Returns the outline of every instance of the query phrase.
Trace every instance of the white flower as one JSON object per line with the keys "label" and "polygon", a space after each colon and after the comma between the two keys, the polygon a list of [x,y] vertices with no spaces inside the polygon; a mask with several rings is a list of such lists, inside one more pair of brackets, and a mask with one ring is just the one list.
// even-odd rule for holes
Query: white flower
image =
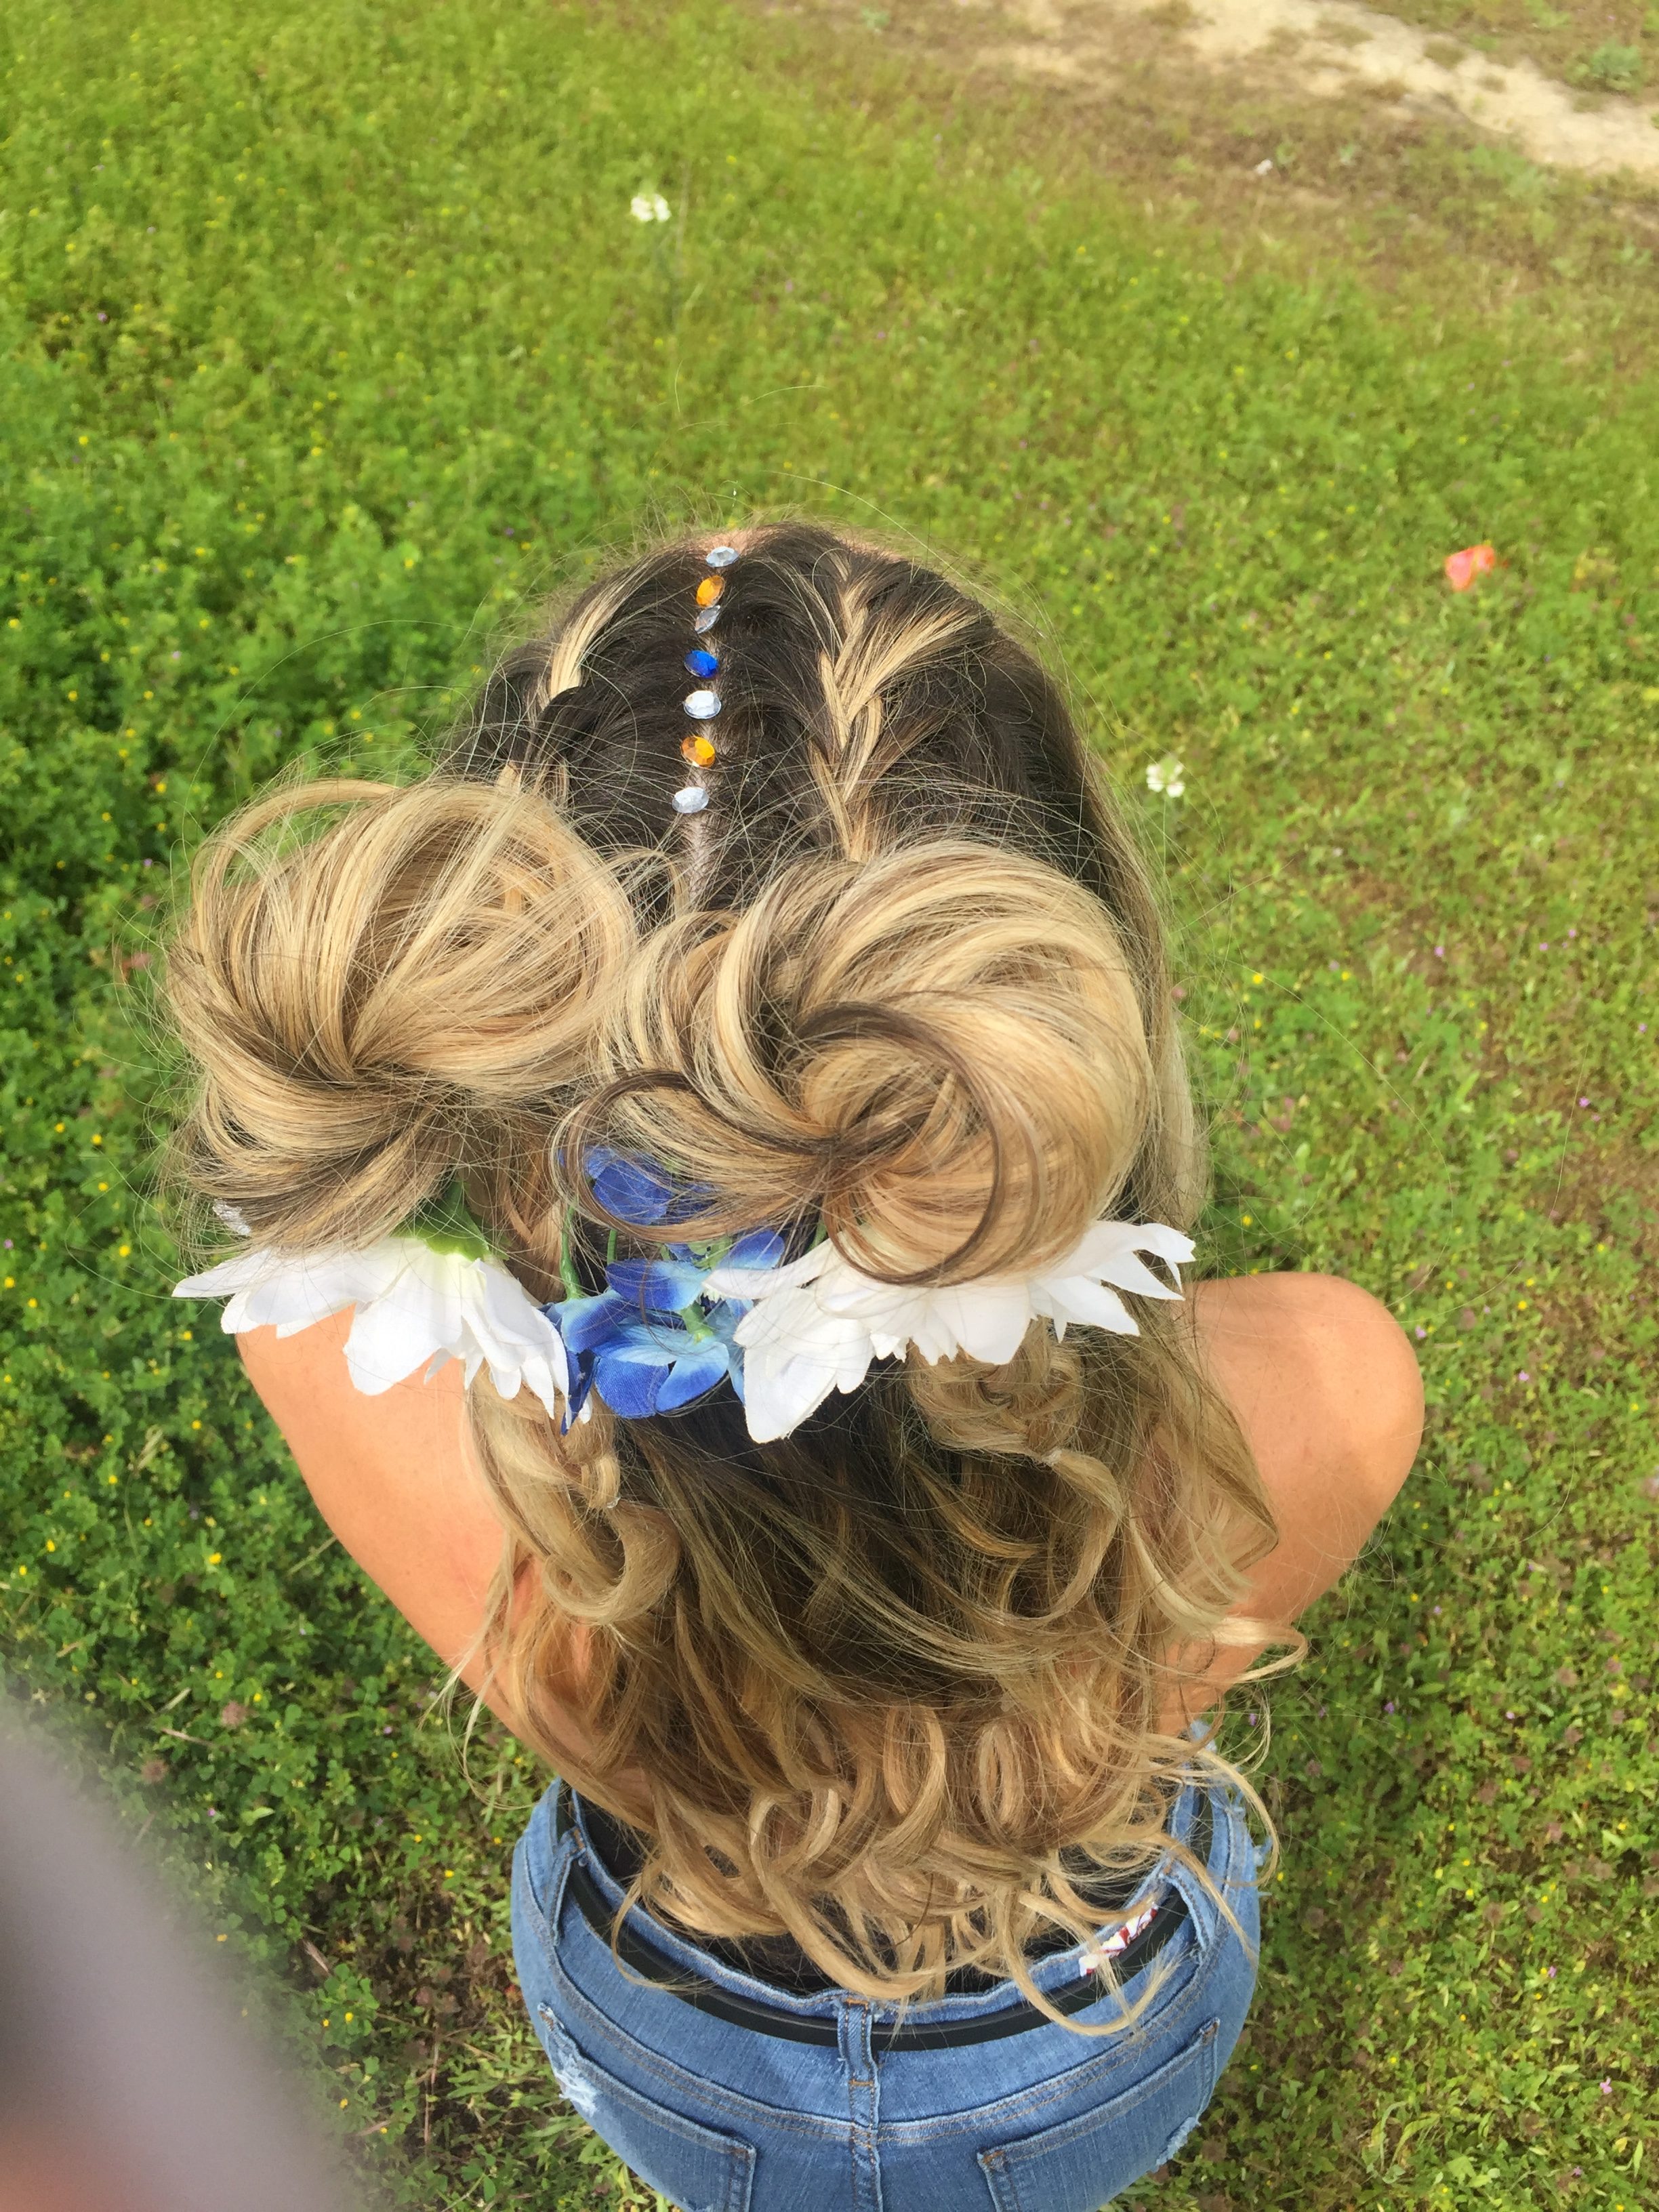
{"label": "white flower", "polygon": [[672,219],[672,211],[668,203],[659,193],[634,195],[630,202],[630,212],[635,220],[642,223],[665,222]]}
{"label": "white flower", "polygon": [[1145,773],[1147,788],[1172,799],[1181,797],[1184,792],[1185,765],[1176,756],[1168,754],[1158,761],[1148,764]]}
{"label": "white flower", "polygon": [[899,1356],[911,1345],[930,1363],[964,1352],[990,1364],[1012,1359],[1035,1317],[1053,1318],[1058,1337],[1073,1322],[1134,1335],[1139,1327],[1116,1291],[1168,1299],[1182,1296],[1145,1267],[1136,1254],[1152,1252],[1174,1267],[1193,1257],[1192,1240],[1168,1225],[1102,1221],[1091,1225],[1073,1251],[1032,1274],[988,1279],[939,1287],[889,1285],[864,1275],[827,1240],[793,1262],[772,1269],[716,1268],[706,1279],[708,1295],[754,1301],[733,1334],[743,1352],[748,1431],[757,1442],[787,1436],[834,1390],[850,1391],[860,1384],[872,1360]]}
{"label": "white flower", "polygon": [[486,1364],[496,1389],[509,1398],[526,1384],[553,1415],[568,1390],[565,1346],[554,1324],[506,1268],[496,1261],[435,1251],[414,1237],[392,1236],[360,1251],[283,1255],[261,1249],[243,1253],[176,1285],[174,1297],[228,1297],[222,1327],[231,1334],[274,1324],[280,1338],[290,1336],[350,1306],[356,1309],[344,1348],[352,1382],[358,1391],[377,1395],[422,1369],[428,1380],[453,1358],[463,1361],[467,1385]]}

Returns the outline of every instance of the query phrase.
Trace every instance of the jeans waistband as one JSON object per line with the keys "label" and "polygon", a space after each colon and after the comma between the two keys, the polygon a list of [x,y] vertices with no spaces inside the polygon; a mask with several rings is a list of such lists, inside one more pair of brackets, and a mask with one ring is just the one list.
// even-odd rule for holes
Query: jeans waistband
{"label": "jeans waistband", "polygon": [[[836,2017],[769,2001],[702,1973],[687,1961],[671,1958],[640,1931],[647,1917],[637,1909],[626,1916],[614,1933],[617,1956],[633,1972],[709,2015],[783,2039],[835,2048],[839,2040]],[[900,2019],[872,2022],[871,2041],[878,2051],[938,2050],[981,2044],[1055,2023],[1051,2014],[1022,1997],[994,2009],[946,2020]],[[568,1789],[561,1784],[556,1807],[556,1830],[562,1838],[573,1826],[580,1847],[569,1867],[566,1893],[599,1939],[610,1945],[621,1890],[599,1865],[598,1873]],[[1152,1906],[1150,1918],[1109,1961],[1119,1986],[1144,1971],[1188,1917],[1188,1901],[1180,1887],[1166,1883]],[[1098,2002],[1103,1992],[1097,1973],[1086,1968],[1071,1985],[1047,1994],[1055,2011],[1066,2017]],[[1200,1866],[1209,1863],[1212,1815],[1210,1791],[1200,1790],[1187,1841]]]}

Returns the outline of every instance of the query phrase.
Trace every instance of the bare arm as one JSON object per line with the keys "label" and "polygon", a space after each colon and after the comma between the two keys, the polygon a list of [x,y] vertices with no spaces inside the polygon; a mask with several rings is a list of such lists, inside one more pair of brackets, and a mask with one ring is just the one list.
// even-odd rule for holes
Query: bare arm
{"label": "bare arm", "polygon": [[[250,1378],[289,1445],[323,1518],[344,1548],[448,1668],[467,1651],[484,1620],[490,1580],[501,1555],[502,1529],[466,1436],[460,1366],[451,1361],[430,1382],[414,1377],[375,1397],[361,1394],[352,1385],[342,1351],[352,1317],[348,1311],[284,1340],[265,1328],[237,1339]],[[486,1663],[480,1653],[465,1668],[462,1679],[477,1690]]]}

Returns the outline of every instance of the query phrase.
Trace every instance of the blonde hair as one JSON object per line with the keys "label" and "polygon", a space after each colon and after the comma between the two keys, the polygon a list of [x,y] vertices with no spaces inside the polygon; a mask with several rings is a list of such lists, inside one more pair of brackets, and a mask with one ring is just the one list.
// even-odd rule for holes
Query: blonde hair
{"label": "blonde hair", "polygon": [[[665,1161],[703,1194],[696,1234],[819,1223],[856,1265],[892,1281],[963,1281],[1055,1256],[1103,1213],[1190,1224],[1204,1180],[1152,889],[1052,682],[981,605],[902,556],[797,523],[752,532],[722,604],[720,759],[709,808],[688,826],[672,817],[697,546],[669,544],[587,590],[545,635],[507,656],[439,770],[409,787],[337,782],[276,793],[233,820],[204,850],[169,965],[171,1001],[201,1081],[176,1157],[195,1192],[235,1206],[267,1244],[359,1243],[388,1230],[455,1174],[535,1296],[574,1270],[597,1285],[607,1237],[652,1242],[605,1212],[580,1165],[596,1143]],[[563,1438],[534,1399],[472,1387],[471,1431],[507,1532],[486,1636],[495,1678],[526,1738],[592,1801],[637,1823],[647,1840],[631,1899],[706,1936],[788,1936],[833,1982],[879,2001],[937,1996],[957,1968],[1030,1983],[1029,1947],[1055,1926],[1082,1941],[1098,1923],[1081,1883],[1151,1866],[1182,1780],[1234,1775],[1211,1743],[1164,1731],[1164,1701],[1222,1645],[1262,1639],[1232,1612],[1273,1527],[1243,1436],[1199,1364],[1188,1310],[1143,1300],[1136,1338],[1034,1327],[1008,1364],[890,1362],[776,1444],[756,1445],[726,1388],[673,1416],[620,1423],[602,1406]]]}

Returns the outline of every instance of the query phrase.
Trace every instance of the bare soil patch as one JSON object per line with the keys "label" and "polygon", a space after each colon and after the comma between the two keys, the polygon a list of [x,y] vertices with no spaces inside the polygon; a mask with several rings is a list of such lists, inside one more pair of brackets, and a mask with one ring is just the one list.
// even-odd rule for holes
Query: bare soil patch
{"label": "bare soil patch", "polygon": [[991,30],[980,55],[981,65],[1106,85],[1118,82],[1137,27],[1148,24],[1176,41],[1191,66],[1220,76],[1243,71],[1264,88],[1311,100],[1370,95],[1403,120],[1421,116],[1457,119],[1529,160],[1586,173],[1659,182],[1659,136],[1648,104],[1611,88],[1626,79],[1605,63],[1602,76],[1576,87],[1552,77],[1525,56],[1505,59],[1350,0],[962,0],[965,9],[1006,27]]}

